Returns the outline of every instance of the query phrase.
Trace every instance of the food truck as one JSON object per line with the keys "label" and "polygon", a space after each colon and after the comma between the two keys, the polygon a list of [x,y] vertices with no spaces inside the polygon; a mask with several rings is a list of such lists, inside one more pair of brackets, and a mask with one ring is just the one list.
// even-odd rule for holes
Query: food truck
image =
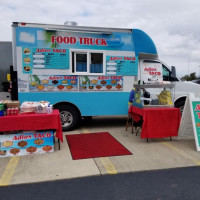
{"label": "food truck", "polygon": [[48,101],[57,109],[59,109],[62,123],[63,130],[70,130],[74,128],[79,124],[81,117],[101,116],[110,115],[127,115],[129,94],[135,82],[141,79],[148,84],[148,82],[153,83],[157,81],[166,81],[175,82],[176,93],[173,101],[175,106],[183,108],[186,97],[189,91],[197,93],[200,88],[196,83],[186,87],[188,84],[181,82],[175,75],[174,70],[171,71],[168,66],[159,60],[155,44],[149,36],[143,31],[136,29],[105,28],[61,25],[13,22],[12,26],[13,34],[13,55],[14,71],[17,71],[18,98],[20,102],[29,101]]}

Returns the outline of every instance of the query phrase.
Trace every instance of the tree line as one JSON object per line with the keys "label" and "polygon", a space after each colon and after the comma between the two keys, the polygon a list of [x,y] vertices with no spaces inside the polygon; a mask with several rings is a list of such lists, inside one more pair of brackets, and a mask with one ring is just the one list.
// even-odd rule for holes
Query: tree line
{"label": "tree line", "polygon": [[182,81],[190,81],[195,80],[200,78],[200,77],[198,77],[196,76],[196,72],[191,73],[190,75],[186,75],[181,78]]}

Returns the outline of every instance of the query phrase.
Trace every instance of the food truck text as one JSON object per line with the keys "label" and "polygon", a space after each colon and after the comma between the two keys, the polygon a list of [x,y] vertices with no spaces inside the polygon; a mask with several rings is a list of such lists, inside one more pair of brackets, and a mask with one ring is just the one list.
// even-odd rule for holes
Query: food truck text
{"label": "food truck text", "polygon": [[70,44],[76,44],[78,39],[79,44],[82,45],[91,45],[104,46],[108,46],[107,41],[106,43],[106,39],[102,38],[95,38],[81,37],[75,38],[77,37],[68,37],[54,36],[55,35],[51,36],[51,41],[54,45],[55,42],[61,44],[61,43]]}

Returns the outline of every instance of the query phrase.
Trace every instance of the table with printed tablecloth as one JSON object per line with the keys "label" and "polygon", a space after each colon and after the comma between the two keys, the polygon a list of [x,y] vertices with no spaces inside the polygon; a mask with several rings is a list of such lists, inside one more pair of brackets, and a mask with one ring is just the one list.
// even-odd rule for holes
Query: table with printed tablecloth
{"label": "table with printed tablecloth", "polygon": [[27,131],[32,130],[30,131],[37,130],[54,130],[56,131],[55,136],[56,137],[58,138],[59,144],[59,150],[60,148],[60,141],[64,142],[63,141],[63,137],[61,121],[60,117],[59,110],[52,110],[54,111],[50,114],[22,114],[11,116],[6,116],[0,117],[0,132],[13,131],[19,131],[24,130],[22,131]]}

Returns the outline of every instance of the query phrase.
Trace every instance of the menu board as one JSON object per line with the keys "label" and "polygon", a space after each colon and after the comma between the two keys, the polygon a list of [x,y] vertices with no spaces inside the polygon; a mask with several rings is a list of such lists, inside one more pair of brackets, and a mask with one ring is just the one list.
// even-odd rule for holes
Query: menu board
{"label": "menu board", "polygon": [[44,69],[69,69],[69,49],[60,49],[42,48],[23,48],[22,53],[23,73],[26,73],[31,74],[33,68]]}
{"label": "menu board", "polygon": [[55,92],[59,91],[60,92],[73,91],[77,91],[78,89],[77,76],[63,75],[29,75],[29,91],[32,92]]}
{"label": "menu board", "polygon": [[194,127],[195,140],[197,149],[197,151],[200,151],[200,100],[191,100],[192,112],[193,127]]}
{"label": "menu board", "polygon": [[46,131],[44,132],[33,132],[27,133],[9,134],[1,135],[0,140],[0,157],[19,156],[23,155],[40,154],[50,152],[54,152],[53,131]]}
{"label": "menu board", "polygon": [[122,91],[123,89],[123,77],[121,76],[80,76],[80,90],[87,91]]}
{"label": "menu board", "polygon": [[109,75],[137,75],[138,68],[137,63],[137,58],[132,56],[106,56],[106,74]]}

